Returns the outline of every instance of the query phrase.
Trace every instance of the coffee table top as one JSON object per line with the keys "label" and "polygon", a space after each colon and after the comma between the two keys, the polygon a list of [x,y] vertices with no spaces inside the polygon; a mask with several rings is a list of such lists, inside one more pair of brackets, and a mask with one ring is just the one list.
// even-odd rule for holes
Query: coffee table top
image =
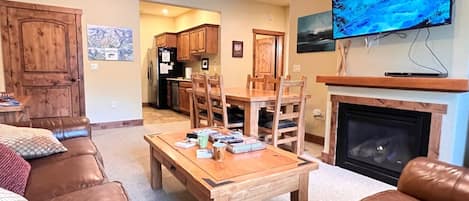
{"label": "coffee table top", "polygon": [[[220,162],[210,159],[196,159],[196,152],[198,146],[186,149],[180,148],[175,146],[175,142],[184,140],[187,132],[172,133],[155,135],[148,135],[144,138],[153,148],[158,149],[194,177],[215,183],[232,182],[237,182],[245,180],[286,171],[310,171],[318,168],[317,163],[298,158],[295,154],[276,148],[270,145],[264,150],[240,154],[233,154],[226,151],[224,160]],[[211,142],[208,147],[211,148]]]}

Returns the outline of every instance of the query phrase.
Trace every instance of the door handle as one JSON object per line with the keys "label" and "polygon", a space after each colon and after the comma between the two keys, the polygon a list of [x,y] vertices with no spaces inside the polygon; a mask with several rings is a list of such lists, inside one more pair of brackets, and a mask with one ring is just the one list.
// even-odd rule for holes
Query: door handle
{"label": "door handle", "polygon": [[68,81],[74,82],[81,81],[81,79],[80,78],[76,79],[78,78],[72,78]]}

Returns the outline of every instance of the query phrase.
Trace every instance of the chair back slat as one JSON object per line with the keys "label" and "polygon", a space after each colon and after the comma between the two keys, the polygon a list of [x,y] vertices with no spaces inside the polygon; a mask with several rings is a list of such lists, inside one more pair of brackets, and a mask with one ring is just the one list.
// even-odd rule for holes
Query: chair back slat
{"label": "chair back slat", "polygon": [[195,127],[198,128],[203,127],[200,121],[201,120],[207,120],[207,122],[206,126],[212,126],[211,121],[211,116],[209,110],[209,101],[207,83],[208,77],[206,76],[208,75],[195,73],[196,74],[192,74],[191,78],[192,84],[192,96],[194,111],[194,115],[196,124]]}
{"label": "chair back slat", "polygon": [[264,77],[260,77],[248,75],[247,80],[247,84],[246,88],[249,89],[265,89],[265,81]]}
{"label": "chair back slat", "polygon": [[[218,126],[228,127],[228,118],[226,98],[224,90],[223,81],[223,80],[222,76],[218,75],[213,75],[215,76],[210,76],[207,80],[208,85],[207,86],[207,90],[209,102],[208,105],[210,109],[210,114],[212,118],[212,126],[214,123]],[[220,115],[221,117],[221,121],[219,121],[215,119],[215,115],[219,117]],[[224,125],[217,125],[221,123]]]}

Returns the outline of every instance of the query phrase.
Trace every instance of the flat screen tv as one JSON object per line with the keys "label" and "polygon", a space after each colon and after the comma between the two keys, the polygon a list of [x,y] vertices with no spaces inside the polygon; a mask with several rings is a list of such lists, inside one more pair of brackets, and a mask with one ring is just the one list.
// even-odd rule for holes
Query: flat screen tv
{"label": "flat screen tv", "polygon": [[376,34],[394,31],[422,28],[447,24],[451,24],[452,10],[452,0],[333,0],[333,39],[339,39]]}

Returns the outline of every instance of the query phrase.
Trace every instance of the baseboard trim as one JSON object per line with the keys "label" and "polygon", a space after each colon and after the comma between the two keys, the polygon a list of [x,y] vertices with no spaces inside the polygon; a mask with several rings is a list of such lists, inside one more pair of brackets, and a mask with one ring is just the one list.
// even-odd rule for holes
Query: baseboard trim
{"label": "baseboard trim", "polygon": [[150,103],[142,103],[142,107],[150,107]]}
{"label": "baseboard trim", "polygon": [[324,144],[325,138],[320,136],[315,135],[310,133],[305,133],[305,141],[310,142],[324,146]]}
{"label": "baseboard trim", "polygon": [[111,122],[93,123],[91,124],[91,128],[94,130],[100,130],[116,128],[130,127],[141,126],[143,125],[143,119],[138,119],[134,120],[130,120],[118,121]]}

